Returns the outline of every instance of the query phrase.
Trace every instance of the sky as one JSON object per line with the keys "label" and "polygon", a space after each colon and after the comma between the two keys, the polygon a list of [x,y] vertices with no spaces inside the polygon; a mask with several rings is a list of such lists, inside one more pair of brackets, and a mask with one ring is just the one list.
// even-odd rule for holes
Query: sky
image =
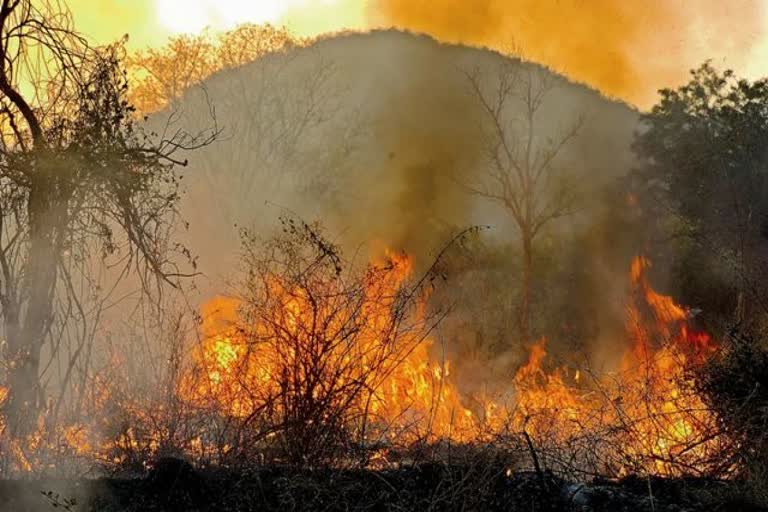
{"label": "sky", "polygon": [[78,28],[99,42],[108,42],[128,33],[131,48],[159,46],[173,34],[198,32],[208,27],[214,30],[225,30],[243,22],[268,23],[285,25],[298,36],[312,36],[337,31],[395,27],[427,33],[442,41],[485,46],[503,51],[514,51],[599,89],[607,95],[619,98],[644,108],[652,104],[659,88],[679,85],[685,81],[688,70],[710,58],[716,66],[733,68],[740,75],[752,78],[768,75],[768,0],[369,0],[69,0]]}

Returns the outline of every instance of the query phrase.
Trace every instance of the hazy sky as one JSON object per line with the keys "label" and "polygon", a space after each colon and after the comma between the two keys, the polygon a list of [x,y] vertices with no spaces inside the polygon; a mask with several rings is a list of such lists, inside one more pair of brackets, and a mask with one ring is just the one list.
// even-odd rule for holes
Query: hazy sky
{"label": "hazy sky", "polygon": [[685,79],[687,70],[710,58],[719,67],[727,66],[751,78],[768,75],[768,0],[373,0],[69,0],[80,29],[103,43],[129,33],[132,48],[159,45],[171,34],[200,31],[205,27],[225,29],[246,21],[285,24],[297,35],[310,36],[347,29],[362,30],[370,28],[396,26],[430,34],[441,40],[481,45],[502,49],[514,48],[531,58],[598,88],[606,93],[642,106],[652,104],[657,88],[679,84]]}

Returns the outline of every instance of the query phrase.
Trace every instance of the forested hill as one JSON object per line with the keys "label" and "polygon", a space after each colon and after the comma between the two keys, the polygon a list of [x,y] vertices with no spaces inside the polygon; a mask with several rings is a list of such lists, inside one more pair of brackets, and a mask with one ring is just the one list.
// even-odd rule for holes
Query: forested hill
{"label": "forested hill", "polygon": [[[626,104],[605,98],[596,91],[533,64],[510,59],[492,51],[440,43],[428,37],[395,31],[379,31],[365,34],[343,34],[321,40],[312,45],[266,56],[239,68],[221,71],[187,93],[180,105],[181,123],[193,128],[210,125],[212,108],[223,134],[215,144],[191,155],[191,165],[186,174],[188,193],[183,214],[191,224],[192,245],[201,257],[201,266],[220,270],[238,240],[233,225],[272,224],[285,208],[310,220],[319,219],[354,245],[372,240],[416,252],[433,247],[450,228],[475,223],[492,224],[497,237],[513,236],[506,216],[493,202],[466,192],[466,186],[482,174],[489,137],[488,120],[471,81],[474,77],[491,99],[505,79],[515,88],[529,79],[547,89],[535,118],[533,138],[540,147],[556,143],[581,120],[577,133],[564,147],[556,163],[582,175],[583,196],[631,169],[631,140],[637,124],[637,112]],[[505,106],[504,118],[512,140],[525,136],[523,101],[509,100]],[[213,210],[199,206],[207,202],[215,204]]]}

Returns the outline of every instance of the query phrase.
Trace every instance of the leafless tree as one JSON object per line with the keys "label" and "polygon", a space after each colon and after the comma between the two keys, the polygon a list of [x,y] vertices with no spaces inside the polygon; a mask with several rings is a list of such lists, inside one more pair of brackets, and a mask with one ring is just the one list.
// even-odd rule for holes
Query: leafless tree
{"label": "leafless tree", "polygon": [[6,342],[5,369],[9,390],[4,410],[17,434],[22,434],[32,425],[43,401],[40,377],[42,347],[51,334],[61,293],[73,298],[76,290],[71,274],[73,262],[90,260],[95,252],[120,263],[122,276],[134,271],[145,286],[152,281],[172,283],[184,274],[171,256],[175,247],[170,239],[178,196],[178,176],[175,167],[186,163],[180,152],[211,143],[217,129],[195,137],[169,126],[155,137],[133,124],[133,108],[126,99],[127,77],[122,69],[123,51],[121,44],[95,49],[73,27],[67,5],[59,1],[1,0],[0,5],[0,187],[0,309]]}
{"label": "leafless tree", "polygon": [[414,315],[422,283],[401,282],[396,276],[404,271],[401,264],[391,261],[356,274],[342,258],[336,247],[323,238],[317,227],[287,218],[285,222],[287,234],[264,245],[251,235],[245,234],[245,280],[243,316],[244,339],[254,352],[266,355],[261,361],[274,375],[270,385],[262,387],[264,408],[258,411],[262,419],[278,436],[284,455],[296,462],[320,462],[339,455],[339,449],[349,449],[351,441],[362,443],[372,416],[371,403],[376,400],[374,394],[382,382],[435,327],[441,315],[433,315],[423,318]]}
{"label": "leafless tree", "polygon": [[198,35],[182,35],[171,37],[163,47],[140,50],[128,56],[127,65],[131,73],[132,88],[129,98],[141,114],[148,114],[173,106],[185,92],[217,72],[245,65],[269,54],[278,53],[305,44],[302,40],[295,38],[284,28],[246,23],[214,37],[208,30]]}
{"label": "leafless tree", "polygon": [[361,268],[344,258],[338,247],[326,240],[319,227],[286,217],[282,235],[265,239],[243,230],[243,278],[237,289],[238,310],[234,318],[215,326],[215,335],[204,340],[191,372],[182,385],[182,393],[217,429],[230,447],[228,456],[248,460],[256,455],[299,464],[328,464],[367,463],[373,451],[390,442],[389,434],[406,428],[408,404],[391,402],[391,384],[406,360],[448,314],[445,308],[423,311],[420,305],[439,274],[442,257],[467,230],[448,243],[425,274],[410,276],[407,259],[395,257]]}
{"label": "leafless tree", "polygon": [[[214,212],[205,214],[211,221],[230,226],[234,223],[245,224],[252,222],[254,200],[278,198],[281,188],[290,185],[293,190],[308,186],[320,171],[327,172],[324,151],[342,145],[335,139],[327,144],[319,144],[330,128],[341,124],[340,119],[341,90],[333,83],[335,67],[312,48],[298,51],[266,54],[250,65],[210,80],[201,87],[191,88],[182,100],[184,121],[195,127],[204,125],[207,116],[205,106],[209,100],[216,105],[217,114],[225,126],[219,142],[199,154],[194,167],[201,179],[195,183],[202,192],[199,197],[219,203]],[[338,138],[345,125],[332,133]],[[200,192],[190,183],[191,195]]]}
{"label": "leafless tree", "polygon": [[556,85],[556,78],[546,71],[521,63],[504,63],[500,69],[497,77],[489,88],[484,75],[477,70],[465,73],[472,93],[477,100],[485,117],[482,127],[485,146],[483,167],[477,179],[461,182],[470,192],[498,203],[508,212],[518,229],[522,245],[522,287],[519,302],[519,329],[524,342],[529,341],[531,336],[530,320],[534,270],[534,243],[544,227],[559,218],[573,214],[577,206],[577,197],[573,171],[563,164],[562,154],[567,146],[577,135],[583,123],[581,116],[557,136],[548,133],[541,115],[548,95]]}

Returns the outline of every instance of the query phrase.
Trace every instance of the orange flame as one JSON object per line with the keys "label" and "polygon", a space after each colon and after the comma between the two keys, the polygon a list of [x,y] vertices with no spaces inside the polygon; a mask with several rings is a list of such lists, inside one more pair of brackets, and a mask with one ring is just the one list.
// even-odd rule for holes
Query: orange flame
{"label": "orange flame", "polygon": [[[546,340],[542,339],[530,348],[528,361],[516,373],[512,382],[513,408],[506,407],[503,401],[464,396],[451,378],[449,361],[437,365],[431,354],[434,340],[428,339],[418,345],[375,387],[367,411],[397,434],[399,442],[408,442],[425,435],[432,440],[449,437],[459,442],[473,442],[501,432],[524,432],[539,443],[563,446],[589,436],[604,436],[604,441],[623,446],[603,455],[602,469],[619,473],[631,470],[665,474],[678,472],[688,462],[703,458],[716,448],[717,438],[704,442],[703,437],[712,431],[714,419],[700,398],[690,390],[687,365],[711,351],[711,341],[706,334],[691,331],[687,324],[689,313],[670,298],[653,291],[645,276],[651,262],[641,256],[632,261],[630,273],[633,299],[627,308],[627,333],[634,346],[624,354],[619,373],[584,379],[583,372],[562,367],[547,371],[544,366],[547,361]],[[204,369],[208,400],[214,400],[232,414],[242,414],[255,404],[244,404],[240,394],[259,386],[268,386],[274,373],[270,365],[271,355],[245,350],[237,339],[213,329],[204,343],[198,360]],[[296,329],[307,309],[300,296],[285,302],[284,316],[280,317],[287,329]],[[395,291],[411,273],[411,261],[403,255],[389,254],[389,260],[398,270],[386,287]],[[236,309],[236,304],[219,298],[208,306],[231,316]],[[246,366],[252,373],[233,381],[231,370],[240,367],[235,360],[250,359]],[[190,400],[206,396],[198,381]],[[386,311],[377,311],[370,314],[370,319],[383,319]],[[374,337],[365,340],[365,344],[376,344],[380,341]]]}
{"label": "orange flame", "polygon": [[[557,454],[571,453],[574,465],[617,476],[628,472],[663,475],[706,471],[708,461],[721,449],[723,440],[711,434],[716,431],[715,418],[695,391],[688,369],[704,360],[715,347],[708,335],[691,329],[689,311],[652,289],[646,275],[651,262],[638,256],[630,267],[631,292],[626,319],[628,347],[616,372],[598,376],[587,367],[576,369],[563,366],[551,368],[545,338],[530,346],[528,361],[517,370],[506,389],[511,400],[463,394],[451,376],[451,361],[436,361],[433,355],[434,339],[405,329],[395,344],[387,334],[391,310],[412,271],[412,262],[405,254],[391,253],[378,266],[389,266],[391,272],[369,274],[359,304],[337,302],[332,294],[321,304],[307,292],[271,276],[266,284],[270,298],[277,306],[250,320],[239,300],[220,296],[204,306],[200,343],[192,356],[191,366],[179,376],[175,390],[181,405],[248,422],[258,415],[276,414],[287,405],[275,400],[286,386],[300,386],[286,376],[316,379],[305,390],[307,400],[324,400],[330,389],[362,389],[351,403],[353,425],[344,426],[362,431],[361,420],[367,425],[362,438],[402,446],[419,441],[431,442],[448,439],[463,443],[497,441],[524,434],[547,464],[563,464]],[[166,426],[147,430],[131,426],[111,438],[99,432],[99,424],[71,425],[49,432],[42,420],[37,431],[22,441],[3,442],[16,461],[16,470],[29,473],[47,462],[36,453],[53,441],[61,454],[117,463],[125,462],[126,453],[157,453],[172,433]],[[184,448],[192,458],[212,452],[205,427],[188,439]],[[354,333],[357,342],[350,346],[340,342],[316,348],[317,322],[323,322],[323,334]],[[173,414],[166,408],[148,411],[127,399],[122,405],[138,419]],[[94,392],[93,407],[106,411],[110,400],[105,385]],[[414,317],[425,316],[427,297],[422,297]],[[371,465],[382,463],[387,457],[380,453],[369,459]],[[313,368],[306,369],[304,357],[315,357]],[[324,415],[303,420],[309,422],[328,421]],[[7,430],[0,418],[0,432]],[[0,387],[0,403],[6,392]]]}

